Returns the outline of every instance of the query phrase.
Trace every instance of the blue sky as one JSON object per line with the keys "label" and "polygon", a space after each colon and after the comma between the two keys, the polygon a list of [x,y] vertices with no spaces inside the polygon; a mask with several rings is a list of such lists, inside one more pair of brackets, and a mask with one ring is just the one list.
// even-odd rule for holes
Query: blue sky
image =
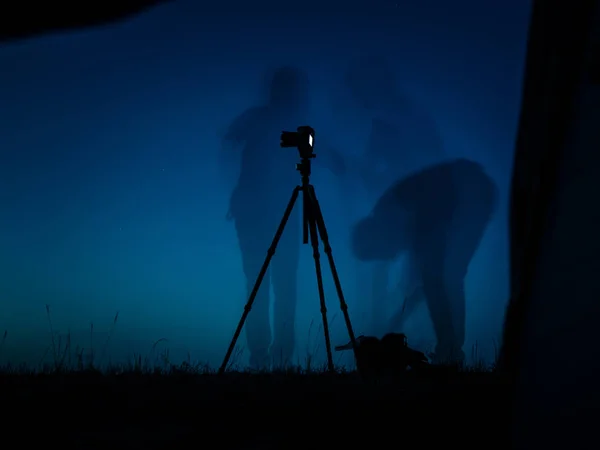
{"label": "blue sky", "polygon": [[[92,30],[34,39],[0,47],[0,303],[0,330],[9,330],[1,360],[39,362],[50,341],[45,305],[51,305],[54,330],[64,335],[70,331],[78,345],[90,347],[89,324],[94,322],[98,342],[102,342],[117,310],[121,315],[108,353],[114,360],[124,360],[135,352],[148,353],[153,342],[164,337],[174,359],[191,358],[218,363],[241,313],[245,291],[234,229],[225,217],[231,180],[221,178],[217,163],[220,134],[234,115],[260,101],[260,86],[264,71],[282,64],[299,64],[310,74],[314,95],[313,125],[319,134],[349,152],[360,152],[367,130],[359,112],[350,107],[340,79],[350,59],[369,52],[384,53],[394,64],[401,88],[434,117],[444,138],[447,154],[480,160],[499,185],[503,194],[501,208],[474,260],[467,280],[469,345],[477,341],[484,347],[498,337],[507,293],[506,203],[521,86],[529,3],[515,0],[500,2],[455,1],[425,0],[397,2],[356,2],[323,12],[307,8],[294,12],[282,5],[270,9],[258,1],[253,9],[231,2],[219,11],[192,1],[177,1],[126,22]],[[347,249],[348,224],[354,216],[370,207],[363,195],[344,196],[344,187],[328,172],[316,169],[313,177],[332,236],[332,243],[358,333],[364,311],[354,285],[355,265]],[[323,340],[309,324],[319,316],[310,249],[302,248],[298,320],[299,358]],[[425,311],[420,312],[412,327],[417,340],[431,339]],[[333,324],[334,342],[344,339],[341,316]],[[332,316],[337,311],[330,279],[325,280]]]}

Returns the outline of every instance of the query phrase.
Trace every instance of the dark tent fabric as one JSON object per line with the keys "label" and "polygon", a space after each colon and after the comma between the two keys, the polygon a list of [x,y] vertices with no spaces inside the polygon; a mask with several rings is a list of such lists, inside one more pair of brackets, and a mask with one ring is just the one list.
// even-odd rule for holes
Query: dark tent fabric
{"label": "dark tent fabric", "polygon": [[600,193],[600,122],[598,88],[598,1],[586,0],[567,2],[560,0],[539,0],[534,2],[529,35],[522,105],[514,162],[511,198],[511,297],[506,317],[503,344],[499,366],[514,382],[513,414],[513,448],[532,448],[549,444],[583,448],[573,444],[592,437],[590,429],[585,427],[587,408],[597,401],[600,355],[594,328],[600,319],[600,294],[595,277],[600,269],[600,249],[598,235],[600,228],[600,210],[595,199]]}
{"label": "dark tent fabric", "polygon": [[14,41],[51,33],[102,25],[127,18],[144,11],[149,8],[171,0],[126,0],[113,2],[107,1],[35,1],[26,1],[3,2],[0,8],[0,42]]}

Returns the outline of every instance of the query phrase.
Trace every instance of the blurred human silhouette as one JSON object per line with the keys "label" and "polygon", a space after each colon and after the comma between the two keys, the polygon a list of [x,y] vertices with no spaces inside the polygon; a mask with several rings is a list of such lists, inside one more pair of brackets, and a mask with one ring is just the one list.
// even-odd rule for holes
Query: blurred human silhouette
{"label": "blurred human silhouette", "polygon": [[368,119],[370,128],[367,144],[358,162],[359,174],[362,183],[368,191],[377,196],[398,179],[426,165],[441,161],[444,157],[443,142],[437,126],[432,116],[398,86],[396,75],[387,59],[377,55],[369,55],[358,58],[351,62],[345,74],[345,83],[355,104]]}
{"label": "blurred human silhouette", "polygon": [[[281,67],[269,74],[267,98],[264,105],[249,108],[236,117],[229,126],[224,137],[224,143],[228,148],[233,143],[242,143],[239,177],[231,195],[227,217],[234,222],[241,253],[248,294],[253,287],[274,235],[294,188],[300,180],[294,166],[300,159],[296,149],[278,147],[281,130],[294,130],[300,125],[306,125],[309,112],[309,81],[306,73],[295,67]],[[255,368],[263,368],[271,364],[288,364],[293,356],[295,342],[295,316],[297,297],[297,275],[300,241],[300,208],[295,208],[283,234],[269,269],[259,291],[245,326],[251,366]],[[320,149],[318,162],[325,163],[334,173],[341,174],[344,170],[343,161],[332,149],[319,144]],[[270,326],[269,307],[269,291],[271,282],[274,291],[273,318],[273,334]]]}
{"label": "blurred human silhouette", "polygon": [[[345,83],[356,106],[360,108],[369,122],[370,131],[364,152],[352,163],[352,169],[371,200],[376,199],[381,193],[398,179],[427,165],[440,161],[445,157],[442,140],[436,124],[432,117],[411,98],[400,90],[396,75],[387,59],[377,55],[368,55],[356,59],[350,63],[345,75]],[[381,335],[386,322],[384,306],[392,261],[377,262],[372,268],[371,279],[371,313],[370,334]]]}
{"label": "blurred human silhouette", "polygon": [[[404,252],[410,253],[412,269],[419,276],[437,339],[436,356],[437,361],[460,361],[464,359],[463,347],[465,339],[465,298],[464,283],[468,268],[496,208],[499,188],[478,163],[464,159],[454,159],[427,167],[407,177],[402,178],[386,190],[376,203],[369,215],[358,222],[352,230],[351,244],[354,255],[362,261],[391,261]],[[396,331],[398,324],[391,321],[386,332]]]}

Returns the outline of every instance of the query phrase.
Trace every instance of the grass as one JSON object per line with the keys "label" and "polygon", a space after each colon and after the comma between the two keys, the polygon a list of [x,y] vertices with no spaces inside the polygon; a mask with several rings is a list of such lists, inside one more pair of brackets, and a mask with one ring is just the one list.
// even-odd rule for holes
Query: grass
{"label": "grass", "polygon": [[[94,343],[94,326],[90,326],[90,348],[71,348],[69,336],[59,340],[53,329],[49,307],[46,308],[52,340],[48,350],[50,358],[36,369],[5,366],[0,372],[0,404],[4,412],[2,440],[15,440],[21,445],[59,445],[63,448],[193,448],[276,449],[305,446],[325,448],[358,446],[376,449],[410,445],[414,440],[424,445],[460,445],[463,449],[488,447],[485,439],[491,439],[496,447],[504,429],[503,410],[508,391],[505,383],[495,371],[486,367],[435,367],[425,373],[408,372],[398,379],[364,382],[356,373],[342,370],[332,374],[314,366],[309,358],[304,366],[290,366],[267,372],[232,370],[221,377],[208,365],[185,361],[174,365],[169,359],[168,351],[156,351],[162,340],[157,341],[147,356],[136,355],[127,365],[105,364],[107,348],[119,318],[116,314],[106,341]],[[0,351],[8,338],[6,332],[0,343]]]}

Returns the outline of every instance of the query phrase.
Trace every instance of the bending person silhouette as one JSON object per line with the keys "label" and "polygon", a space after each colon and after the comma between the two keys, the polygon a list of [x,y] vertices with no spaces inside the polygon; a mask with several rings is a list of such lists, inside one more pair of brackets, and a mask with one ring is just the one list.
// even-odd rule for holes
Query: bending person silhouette
{"label": "bending person silhouette", "polygon": [[[464,360],[463,346],[465,339],[465,300],[464,283],[469,264],[478,247],[497,205],[498,191],[496,184],[477,163],[464,159],[456,159],[431,166],[398,181],[384,192],[369,215],[358,222],[352,230],[351,246],[355,256],[362,261],[391,261],[403,252],[410,252],[413,270],[421,279],[423,293],[427,303],[437,340],[436,359],[441,362]],[[396,324],[391,322],[386,332],[394,331]]]}
{"label": "bending person silhouette", "polygon": [[[370,200],[374,200],[397,180],[427,165],[441,161],[444,157],[443,142],[435,122],[432,117],[408,96],[401,92],[394,72],[388,60],[375,54],[355,59],[349,66],[345,75],[345,84],[355,104],[361,111],[369,124],[370,128],[364,152],[354,161],[353,170],[357,175]],[[370,333],[381,336],[385,325],[385,303],[392,261],[377,262],[372,268],[371,277],[371,314]]]}
{"label": "bending person silhouette", "polygon": [[[265,105],[247,109],[230,123],[224,138],[225,144],[242,143],[239,177],[230,198],[228,218],[234,222],[242,258],[242,264],[249,294],[253,287],[274,235],[294,188],[299,182],[298,174],[294,169],[299,157],[297,150],[278,147],[281,130],[293,129],[306,123],[309,107],[309,83],[307,75],[301,70],[294,67],[283,67],[274,71],[268,83],[268,97]],[[250,357],[250,365],[254,368],[266,368],[270,363],[283,364],[290,362],[295,348],[295,319],[297,292],[297,276],[300,242],[300,208],[295,208],[290,218],[247,320],[245,329]],[[340,157],[333,150],[324,148],[320,142],[319,162],[326,162],[335,173],[343,173],[343,165]],[[274,291],[273,318],[273,334],[271,329],[269,313],[270,305],[269,293],[271,283]]]}

